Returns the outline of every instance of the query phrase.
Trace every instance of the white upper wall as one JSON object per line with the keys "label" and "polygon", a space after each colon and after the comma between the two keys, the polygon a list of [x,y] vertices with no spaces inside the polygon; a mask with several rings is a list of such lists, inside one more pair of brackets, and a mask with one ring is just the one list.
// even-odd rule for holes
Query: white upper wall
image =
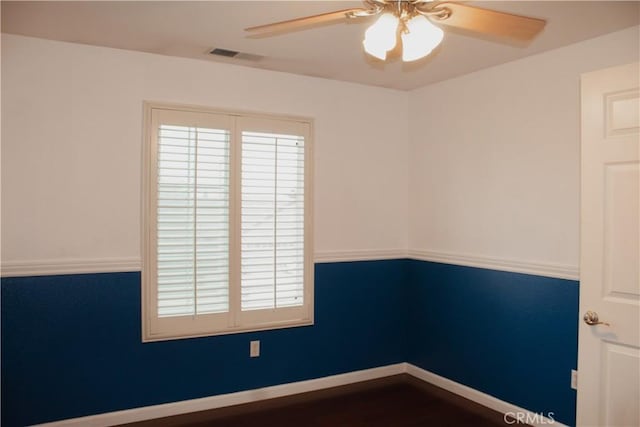
{"label": "white upper wall", "polygon": [[408,178],[406,165],[408,137],[406,93],[322,79],[279,73],[223,64],[8,35],[2,35],[2,258],[4,265],[70,262],[136,261],[140,259],[141,152],[143,99],[230,109],[305,116],[315,119],[315,253],[401,249],[408,247],[406,230]]}
{"label": "white upper wall", "polygon": [[409,248],[418,256],[435,259],[440,257],[460,261],[516,265],[520,262],[529,265],[557,266],[560,270],[577,271],[579,258],[580,136],[580,73],[639,60],[639,26],[629,29],[429,86],[413,92],[409,95],[410,133]]}
{"label": "white upper wall", "polygon": [[140,188],[143,99],[263,112],[307,116],[315,118],[315,248],[318,255],[355,251],[391,251],[399,255],[403,249],[421,257],[527,270],[528,266],[542,265],[540,270],[577,271],[579,242],[579,180],[580,126],[579,79],[581,73],[637,60],[639,50],[639,26],[406,93],[339,82],[214,63],[14,36],[2,35],[2,259],[4,264],[87,261],[140,260]]}

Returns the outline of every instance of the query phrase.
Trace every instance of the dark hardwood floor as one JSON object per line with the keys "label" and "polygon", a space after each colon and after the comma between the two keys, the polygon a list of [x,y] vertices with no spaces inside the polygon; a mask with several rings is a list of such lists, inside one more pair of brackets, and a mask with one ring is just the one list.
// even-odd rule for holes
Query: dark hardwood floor
{"label": "dark hardwood floor", "polygon": [[416,379],[405,374],[371,381],[259,402],[135,423],[126,425],[130,427],[251,427],[255,426],[266,427],[429,427],[487,427],[506,426],[502,414]]}

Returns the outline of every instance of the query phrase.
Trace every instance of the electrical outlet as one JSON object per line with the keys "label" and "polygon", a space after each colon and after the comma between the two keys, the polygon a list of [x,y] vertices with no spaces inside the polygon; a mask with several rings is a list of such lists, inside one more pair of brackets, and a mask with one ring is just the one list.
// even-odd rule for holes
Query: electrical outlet
{"label": "electrical outlet", "polygon": [[571,388],[577,390],[578,374],[579,373],[575,370],[571,370]]}
{"label": "electrical outlet", "polygon": [[260,355],[260,341],[258,340],[254,341],[251,341],[250,344],[250,357],[259,357]]}

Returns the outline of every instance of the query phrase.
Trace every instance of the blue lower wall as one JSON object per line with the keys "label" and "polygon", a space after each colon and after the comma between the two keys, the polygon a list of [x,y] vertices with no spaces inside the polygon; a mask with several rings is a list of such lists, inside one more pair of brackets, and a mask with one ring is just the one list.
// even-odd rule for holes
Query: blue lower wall
{"label": "blue lower wall", "polygon": [[409,282],[410,308],[408,362],[417,366],[536,413],[552,414],[552,418],[568,425],[575,425],[576,391],[570,388],[570,372],[577,364],[578,313],[579,287],[576,281],[566,280],[484,269],[418,261],[411,261]]}
{"label": "blue lower wall", "polygon": [[[401,362],[407,359],[405,342],[407,260],[370,262],[317,264],[315,270],[315,326],[271,331],[150,343],[141,343],[140,273],[115,273],[2,279],[2,296],[2,426],[18,426],[213,395],[302,380]],[[249,359],[249,340],[261,339],[261,357]]]}
{"label": "blue lower wall", "polygon": [[[270,331],[142,344],[140,328],[140,273],[122,273],[14,278],[1,280],[2,336],[2,426],[18,426],[201,397],[314,378],[406,361],[534,412],[554,413],[554,419],[574,426],[575,392],[569,388],[570,371],[577,363],[578,284],[574,281],[409,260],[391,260],[316,264],[315,285],[315,326]],[[249,359],[249,340],[261,339],[261,358]]]}

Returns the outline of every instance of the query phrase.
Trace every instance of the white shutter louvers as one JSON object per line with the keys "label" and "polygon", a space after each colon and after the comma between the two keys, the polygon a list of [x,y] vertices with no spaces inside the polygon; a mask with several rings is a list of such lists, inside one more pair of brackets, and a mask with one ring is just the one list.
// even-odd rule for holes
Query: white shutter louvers
{"label": "white shutter louvers", "polygon": [[145,103],[145,111],[147,123],[144,148],[143,251],[143,341],[150,341],[307,325],[313,324],[313,274],[310,208],[311,192],[311,124],[308,120],[218,112],[214,110]]}
{"label": "white shutter louvers", "polygon": [[304,258],[304,137],[248,132],[242,132],[242,275],[242,310],[267,309],[303,304]]}
{"label": "white shutter louvers", "polygon": [[202,128],[162,125],[159,130],[158,147],[158,195],[157,236],[158,313],[160,317],[222,312],[228,311],[229,251],[229,151],[230,135],[228,131]]}

